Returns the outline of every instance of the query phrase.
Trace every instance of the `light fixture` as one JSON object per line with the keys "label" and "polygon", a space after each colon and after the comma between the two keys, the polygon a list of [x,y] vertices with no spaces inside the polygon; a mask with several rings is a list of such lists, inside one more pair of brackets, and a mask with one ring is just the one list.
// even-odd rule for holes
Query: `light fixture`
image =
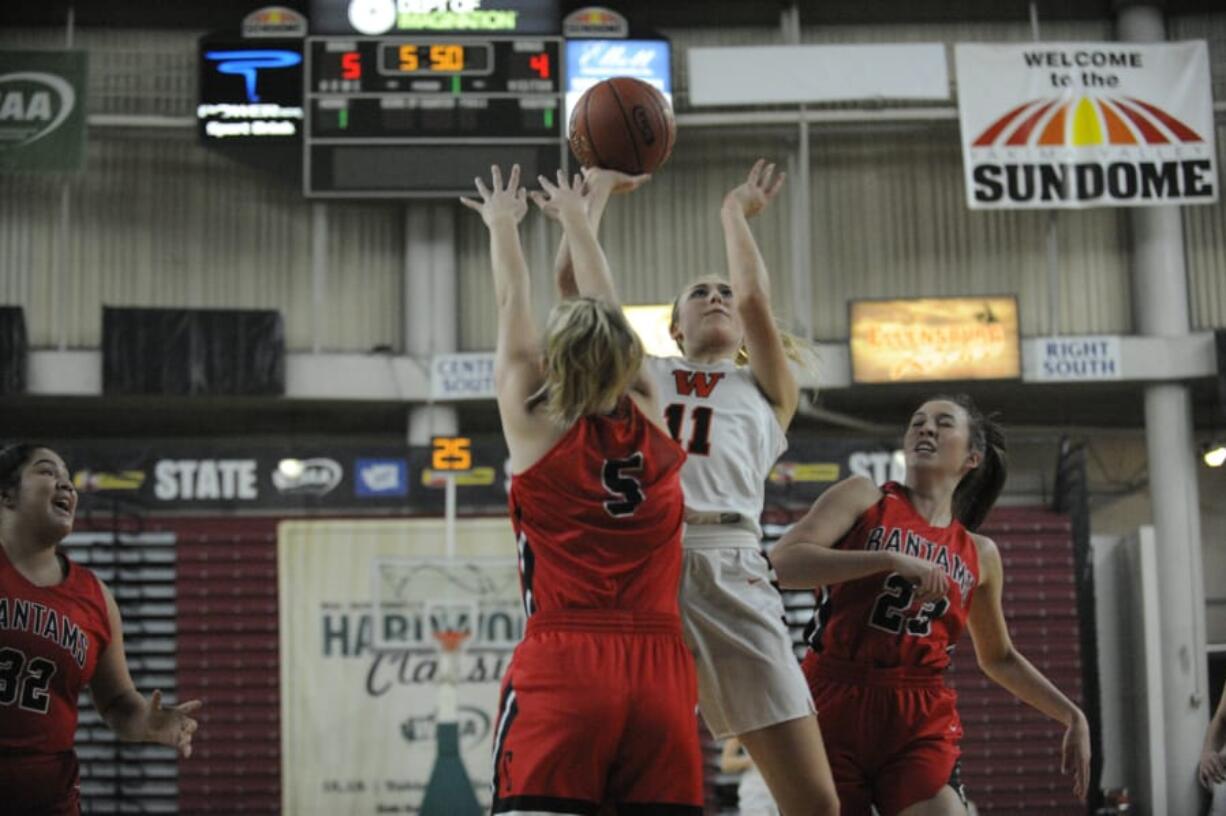
{"label": "light fixture", "polygon": [[1201,452],[1204,463],[1208,466],[1214,468],[1222,467],[1226,462],[1226,439],[1217,439],[1202,446]]}
{"label": "light fixture", "polygon": [[304,465],[301,460],[294,458],[281,459],[278,465],[278,470],[281,475],[288,479],[293,480],[301,476],[304,470]]}

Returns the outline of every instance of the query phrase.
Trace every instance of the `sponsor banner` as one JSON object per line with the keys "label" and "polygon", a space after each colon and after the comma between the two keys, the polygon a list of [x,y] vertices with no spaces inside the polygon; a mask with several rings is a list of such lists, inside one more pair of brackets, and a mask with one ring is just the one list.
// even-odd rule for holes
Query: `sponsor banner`
{"label": "sponsor banner", "polygon": [[448,400],[495,399],[495,393],[493,377],[494,367],[494,354],[485,352],[434,355],[431,364],[431,397],[435,400]]}
{"label": "sponsor banner", "polygon": [[596,84],[609,78],[623,76],[639,79],[659,89],[671,106],[673,102],[671,79],[671,46],[667,40],[653,39],[578,39],[566,43],[566,98],[567,122],[583,93]]}
{"label": "sponsor banner", "polygon": [[1119,336],[1064,336],[1060,337],[1044,337],[1027,339],[1028,349],[1023,378],[1029,382],[1068,382],[1114,380],[1122,379],[1122,356]]}
{"label": "sponsor banner", "polygon": [[0,51],[0,172],[78,172],[84,168],[86,133],[86,100],[87,52],[66,51]]}
{"label": "sponsor banner", "polygon": [[197,113],[199,134],[206,143],[216,145],[267,144],[291,144],[301,138],[303,114],[302,40],[262,40],[257,42],[210,35],[199,40],[199,71],[200,91]]}
{"label": "sponsor banner", "polygon": [[606,7],[590,6],[575,10],[566,16],[563,22],[563,36],[569,38],[626,38],[629,33],[628,20],[621,14]]}
{"label": "sponsor banner", "polygon": [[955,51],[959,114],[968,204],[973,209],[1075,208],[1097,206],[1151,206],[1161,204],[1212,204],[1218,198],[1215,132],[1207,47],[1203,40],[1177,43],[1145,45],[1115,42],[957,45]]}
{"label": "sponsor banner", "polygon": [[688,48],[691,105],[696,106],[795,104],[866,99],[948,100],[949,82],[944,44],[938,43],[919,44],[754,46]]}
{"label": "sponsor banner", "polygon": [[983,297],[853,301],[850,306],[852,383],[885,383],[1019,378],[1021,373],[1019,327],[1016,298],[990,296]]}
{"label": "sponsor banner", "polygon": [[[489,809],[492,745],[500,681],[524,627],[512,528],[505,518],[460,520],[456,532],[457,561],[443,560],[444,532],[442,520],[285,522],[278,530],[280,644],[282,811],[295,814],[410,813],[418,810],[436,760],[439,714],[454,705],[460,740],[460,758],[483,806]],[[463,642],[455,660],[439,652],[439,634],[455,631]]]}
{"label": "sponsor banner", "polygon": [[[121,442],[88,444],[48,442],[64,457],[81,496],[81,513],[109,512],[118,505],[133,513],[235,513],[290,515],[310,513],[440,515],[444,512],[447,479],[455,479],[459,514],[500,516],[506,513],[510,476],[507,449],[500,435],[472,437],[470,470],[460,473],[433,468],[434,449],[399,445],[315,446],[309,449],[176,443],[126,444]],[[794,439],[772,471],[765,487],[768,508],[802,508],[818,496],[828,485],[868,467],[851,454],[893,446],[887,439]],[[902,435],[905,416],[900,415],[898,437]]]}
{"label": "sponsor banner", "polygon": [[359,498],[403,498],[408,496],[409,490],[408,464],[406,458],[358,458],[355,463],[355,496]]}
{"label": "sponsor banner", "polygon": [[481,35],[486,34],[557,34],[560,21],[558,0],[310,0],[309,13],[312,34],[320,34],[380,36],[385,34],[424,33]]}
{"label": "sponsor banner", "polygon": [[307,35],[307,20],[303,15],[292,9],[282,6],[269,6],[253,11],[245,16],[241,25],[241,33],[244,38],[301,38]]}

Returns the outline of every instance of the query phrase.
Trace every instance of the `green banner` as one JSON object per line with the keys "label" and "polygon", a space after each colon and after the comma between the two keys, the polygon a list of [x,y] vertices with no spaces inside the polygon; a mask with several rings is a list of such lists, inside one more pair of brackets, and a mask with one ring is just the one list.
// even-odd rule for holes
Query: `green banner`
{"label": "green banner", "polygon": [[87,53],[83,51],[0,51],[0,172],[80,172],[85,163]]}

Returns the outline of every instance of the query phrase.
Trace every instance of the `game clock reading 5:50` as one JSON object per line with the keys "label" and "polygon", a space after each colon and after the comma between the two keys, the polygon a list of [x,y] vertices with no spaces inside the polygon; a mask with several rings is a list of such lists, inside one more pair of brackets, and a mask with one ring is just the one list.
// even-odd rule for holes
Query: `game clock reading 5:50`
{"label": "game clock reading 5:50", "polygon": [[406,42],[402,43],[385,43],[380,46],[379,57],[380,73],[387,75],[483,75],[493,71],[492,47],[489,43],[453,43],[435,42],[423,43]]}

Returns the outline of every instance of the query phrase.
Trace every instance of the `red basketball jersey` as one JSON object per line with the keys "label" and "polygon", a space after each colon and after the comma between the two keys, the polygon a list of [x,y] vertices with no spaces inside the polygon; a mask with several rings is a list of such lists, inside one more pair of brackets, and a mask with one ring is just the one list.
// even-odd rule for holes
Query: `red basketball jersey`
{"label": "red basketball jersey", "polygon": [[51,754],[72,751],[78,716],[78,695],[91,679],[99,657],[112,638],[102,585],[89,569],[63,558],[68,573],[59,585],[38,588],[19,573],[0,547],[0,755]]}
{"label": "red basketball jersey", "polygon": [[521,584],[526,613],[580,609],[612,609],[637,612],[677,614],[684,510],[679,472],[686,456],[678,445],[644,416],[629,398],[616,415],[580,418],[545,456],[523,472],[512,476],[509,504],[519,552]]}
{"label": "red basketball jersey", "polygon": [[838,550],[892,550],[940,564],[949,578],[949,592],[945,598],[921,605],[912,603],[913,587],[898,574],[881,573],[819,590],[817,610],[804,635],[811,648],[810,662],[814,655],[879,667],[945,668],[951,660],[949,655],[964,629],[979,571],[978,551],[970,534],[957,519],[944,528],[930,526],[911,504],[904,486],[891,482],[883,486],[883,498],[861,515],[853,527],[835,546]]}

